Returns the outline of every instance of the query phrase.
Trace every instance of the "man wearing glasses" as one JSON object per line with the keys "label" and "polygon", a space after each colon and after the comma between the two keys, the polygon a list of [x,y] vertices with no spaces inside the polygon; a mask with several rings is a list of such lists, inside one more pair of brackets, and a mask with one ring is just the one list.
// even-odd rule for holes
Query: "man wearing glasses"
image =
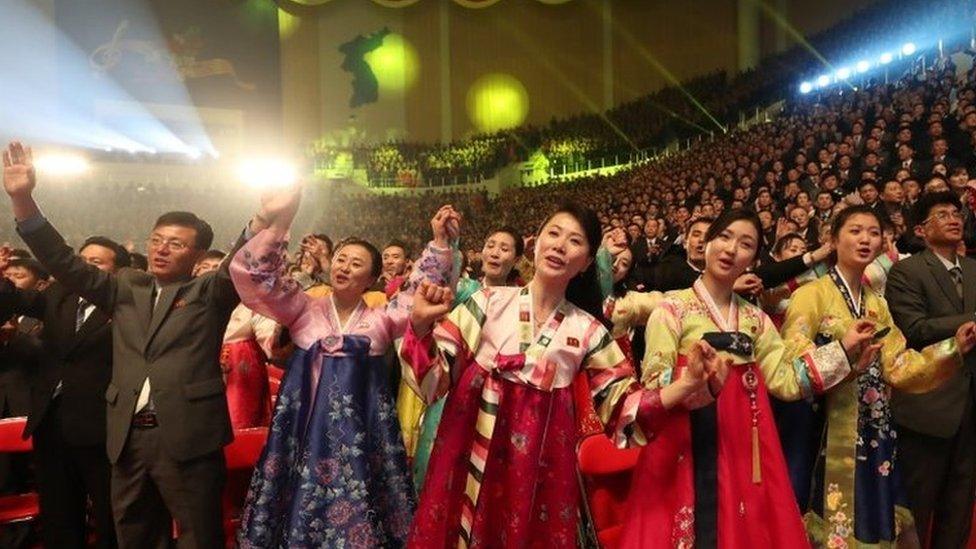
{"label": "man wearing glasses", "polygon": [[[223,547],[221,494],[226,474],[222,447],[233,439],[219,361],[222,339],[230,314],[239,301],[225,263],[218,271],[193,279],[193,266],[207,251],[214,237],[210,226],[190,212],[171,212],[159,217],[148,240],[149,273],[125,268],[114,274],[104,272],[76,257],[53,226],[42,215],[32,196],[35,180],[30,149],[14,142],[3,153],[4,187],[11,200],[19,234],[58,281],[108,315],[112,321],[114,362],[111,381],[104,395],[107,403],[107,451],[112,465],[111,498],[119,544],[124,547],[169,547],[175,518],[180,547]],[[267,207],[250,222],[251,230],[261,230],[271,214]],[[244,242],[243,235],[234,250]]]}
{"label": "man wearing glasses", "polygon": [[[955,377],[936,390],[925,394],[908,394],[893,390],[892,411],[898,427],[898,450],[899,466],[919,535],[929,539],[923,546],[937,548],[965,547],[969,535],[976,482],[976,418],[973,381],[976,354],[964,356],[964,367]],[[923,194],[915,205],[916,233],[925,243],[926,250],[895,264],[888,276],[885,294],[893,319],[905,336],[910,347],[917,349],[951,336],[959,326],[974,319],[976,312],[976,261],[961,254],[964,231],[962,206],[957,196],[949,191]]]}

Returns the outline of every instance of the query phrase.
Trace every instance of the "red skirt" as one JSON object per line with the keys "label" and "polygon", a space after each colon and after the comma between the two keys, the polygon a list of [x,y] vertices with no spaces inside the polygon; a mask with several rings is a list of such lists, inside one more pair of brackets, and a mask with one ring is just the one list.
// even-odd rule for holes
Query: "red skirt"
{"label": "red skirt", "polygon": [[[750,399],[742,379],[748,365],[739,365],[732,368],[716,403],[717,433],[692,433],[689,413],[673,413],[668,415],[656,436],[641,452],[627,507],[630,513],[623,530],[620,546],[628,549],[645,548],[689,548],[703,545],[695,543],[695,521],[717,525],[717,546],[722,549],[743,549],[788,547],[793,548],[810,547],[794,495],[762,376],[758,375],[757,390],[760,480],[753,479],[753,461]],[[697,468],[693,462],[692,436],[696,437],[717,437],[717,481],[714,485],[717,498],[716,517],[695,517],[695,476]]]}
{"label": "red skirt", "polygon": [[254,339],[223,344],[221,355],[221,365],[226,377],[226,396],[233,429],[268,426],[270,422],[271,406],[268,374],[265,355]]}
{"label": "red skirt", "polygon": [[[549,392],[497,378],[500,383],[498,412],[491,440],[487,442],[488,451],[478,499],[473,511],[470,547],[576,547],[579,490],[576,477],[575,450],[577,435],[572,392],[568,387]],[[426,549],[457,547],[470,457],[477,433],[475,429],[481,395],[488,373],[472,362],[464,370],[459,381],[448,396],[410,536],[409,547]]]}

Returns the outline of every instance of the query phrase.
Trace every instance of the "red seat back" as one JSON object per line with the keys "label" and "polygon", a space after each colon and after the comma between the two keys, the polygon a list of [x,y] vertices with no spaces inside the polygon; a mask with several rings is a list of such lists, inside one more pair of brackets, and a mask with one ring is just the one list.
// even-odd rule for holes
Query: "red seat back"
{"label": "red seat back", "polygon": [[632,476],[640,452],[640,448],[618,449],[606,435],[597,434],[584,438],[579,444],[577,453],[580,477],[591,519],[599,541],[604,546],[613,546],[627,515],[626,505]]}
{"label": "red seat back", "polygon": [[270,363],[267,366],[268,374],[270,379],[275,379],[279,381],[283,378],[284,373],[283,369]]}
{"label": "red seat back", "polygon": [[228,471],[248,470],[253,469],[265,445],[268,435],[268,427],[258,427],[254,428],[240,429],[234,431],[234,440],[224,448],[227,467]]}
{"label": "red seat back", "polygon": [[0,453],[23,453],[32,451],[32,442],[30,439],[24,440],[22,436],[27,421],[27,417],[14,417],[10,418],[0,419]]}

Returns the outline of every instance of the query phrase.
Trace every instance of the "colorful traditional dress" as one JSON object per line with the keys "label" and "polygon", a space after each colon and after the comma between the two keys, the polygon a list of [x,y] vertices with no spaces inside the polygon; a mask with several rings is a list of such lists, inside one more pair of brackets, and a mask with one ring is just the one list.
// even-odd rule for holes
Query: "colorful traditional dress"
{"label": "colorful traditional dress", "polygon": [[530,288],[496,287],[482,289],[457,308],[429,334],[419,339],[409,327],[399,353],[406,366],[404,376],[428,402],[450,390],[411,534],[411,548],[482,547],[575,547],[578,510],[575,447],[577,438],[571,384],[581,368],[587,372],[590,391],[601,419],[617,445],[645,443],[645,427],[662,409],[658,391],[643,391],[633,376],[633,369],[602,323],[564,299],[535,334]]}
{"label": "colorful traditional dress", "polygon": [[[438,399],[424,410],[420,424],[413,464],[414,481],[418,491],[422,488],[429,462],[431,453],[446,400],[446,396]],[[455,304],[461,304],[483,287],[481,281],[468,278],[460,278],[457,284],[455,294]],[[411,397],[419,398],[416,393],[410,390]],[[405,382],[401,387],[410,387]]]}
{"label": "colorful traditional dress", "polygon": [[266,317],[256,314],[241,303],[232,313],[224,337],[224,342],[221,352],[221,366],[225,376],[227,401],[233,428],[237,429],[269,425],[271,405],[267,365],[267,361],[280,331],[279,325]]}
{"label": "colorful traditional dress", "polygon": [[690,348],[707,334],[722,357],[731,359],[733,364],[716,400],[705,388],[684,403],[689,412],[674,408],[654,430],[658,435],[641,452],[628,506],[631,511],[620,538],[623,548],[652,547],[792,548],[807,546],[806,532],[793,494],[769,403],[769,394],[793,400],[819,393],[842,381],[851,370],[839,343],[815,349],[793,361],[771,320],[756,306],[735,295],[727,317],[722,316],[700,278],[692,288],[668,293],[648,319],[646,335],[647,347],[641,379],[649,387],[665,386],[681,375]]}
{"label": "colorful traditional dress", "polygon": [[875,322],[877,329],[890,328],[890,332],[881,340],[880,358],[863,373],[831,388],[826,395],[826,426],[821,435],[819,458],[812,471],[805,461],[803,474],[812,488],[807,522],[811,537],[817,545],[832,547],[894,547],[900,531],[913,524],[903,501],[896,462],[896,435],[889,411],[890,385],[905,391],[922,392],[932,390],[953,376],[962,363],[954,338],[926,347],[921,353],[906,348],[904,337],[892,320],[882,295],[864,285],[860,299],[856,299],[836,269],[832,267],[827,276],[800,288],[793,296],[783,328],[783,336],[793,353],[836,344],[855,320],[865,318]]}
{"label": "colorful traditional dress", "polygon": [[407,326],[413,292],[423,277],[444,285],[452,269],[449,251],[428,246],[404,290],[386,308],[368,309],[362,301],[345,323],[341,324],[332,299],[310,299],[291,278],[284,278],[285,234],[269,229],[258,234],[241,249],[231,263],[231,275],[244,303],[259,313],[274,319],[288,328],[298,349],[291,359],[278,396],[268,442],[255,469],[244,510],[239,540],[242,547],[399,547],[405,543],[414,507],[414,494],[382,354]]}

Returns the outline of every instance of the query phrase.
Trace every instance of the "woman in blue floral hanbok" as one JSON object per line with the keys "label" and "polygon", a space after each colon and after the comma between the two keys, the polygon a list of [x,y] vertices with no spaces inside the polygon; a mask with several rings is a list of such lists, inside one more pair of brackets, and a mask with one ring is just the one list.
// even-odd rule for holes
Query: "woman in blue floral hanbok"
{"label": "woman in blue floral hanbok", "polygon": [[458,213],[445,206],[434,217],[435,241],[429,244],[405,287],[386,308],[367,308],[360,297],[375,281],[382,265],[378,251],[367,242],[353,239],[340,244],[333,258],[331,282],[334,290],[328,298],[312,299],[284,274],[286,237],[294,212],[282,213],[245,245],[233,259],[231,270],[234,283],[245,305],[287,327],[298,349],[291,359],[279,393],[266,446],[255,469],[246,501],[238,541],[242,547],[399,547],[405,543],[416,503],[383,355],[393,340],[404,333],[414,289],[424,278],[436,284],[447,284],[453,266],[447,238],[457,230]]}

